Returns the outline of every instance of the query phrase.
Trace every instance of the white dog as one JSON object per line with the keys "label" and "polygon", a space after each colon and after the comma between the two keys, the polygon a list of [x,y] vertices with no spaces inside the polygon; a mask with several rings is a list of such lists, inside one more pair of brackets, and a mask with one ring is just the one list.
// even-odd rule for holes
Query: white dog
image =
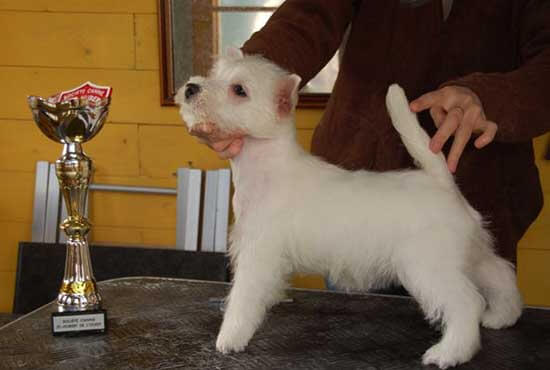
{"label": "white dog", "polygon": [[194,77],[175,96],[183,118],[190,131],[199,127],[246,134],[242,150],[231,162],[235,191],[233,202],[235,221],[230,237],[234,279],[216,346],[223,353],[243,350],[264,318],[266,311],[281,299],[289,277],[295,272],[318,273],[329,277],[336,285],[348,290],[368,290],[399,282],[415,297],[429,322],[441,321],[443,338],[424,353],[423,362],[444,368],[468,361],[480,347],[479,324],[496,329],[513,325],[521,314],[522,304],[513,267],[493,252],[491,236],[483,226],[482,218],[461,195],[448,170],[442,154],[433,154],[428,148],[429,138],[409,109],[407,99],[402,89],[396,85],[390,87],[387,96],[387,107],[395,127],[420,169],[377,173],[365,171],[350,172],[327,163],[307,153],[297,144],[294,115],[300,78],[286,72],[259,56],[244,56],[236,48],[218,60],[208,78]]}

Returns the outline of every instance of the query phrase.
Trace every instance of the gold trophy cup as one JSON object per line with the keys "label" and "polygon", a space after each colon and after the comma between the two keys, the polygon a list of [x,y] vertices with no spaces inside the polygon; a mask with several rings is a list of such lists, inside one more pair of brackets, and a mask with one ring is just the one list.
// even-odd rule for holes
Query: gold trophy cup
{"label": "gold trophy cup", "polygon": [[28,101],[34,120],[42,132],[51,139],[63,144],[62,156],[56,161],[56,173],[67,209],[68,216],[59,227],[68,235],[64,276],[57,299],[57,312],[52,313],[52,334],[57,335],[64,334],[105,332],[107,328],[107,320],[106,311],[101,308],[102,299],[98,291],[93,273],[87,238],[91,225],[85,216],[86,197],[93,172],[92,160],[83,152],[82,144],[95,136],[101,129],[106,119],[110,102],[111,88],[97,85],[87,82],[76,88],[45,99],[40,97],[29,96]]}

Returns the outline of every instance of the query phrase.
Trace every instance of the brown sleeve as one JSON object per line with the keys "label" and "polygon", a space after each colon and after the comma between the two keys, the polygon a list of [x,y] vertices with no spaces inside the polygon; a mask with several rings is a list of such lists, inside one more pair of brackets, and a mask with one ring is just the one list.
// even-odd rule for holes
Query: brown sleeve
{"label": "brown sleeve", "polygon": [[520,68],[507,73],[475,73],[456,80],[446,82],[441,86],[457,85],[469,87],[479,96],[488,119],[497,123],[498,131],[495,140],[506,142],[516,142],[529,140],[550,130],[550,0],[531,0],[526,2],[521,15],[519,31],[519,54]]}
{"label": "brown sleeve", "polygon": [[242,49],[245,54],[260,54],[289,71],[296,73],[302,78],[302,86],[306,83],[321,70],[334,54],[340,45],[353,13],[353,0],[287,0],[277,10],[261,30],[253,34],[251,38],[243,45]]}

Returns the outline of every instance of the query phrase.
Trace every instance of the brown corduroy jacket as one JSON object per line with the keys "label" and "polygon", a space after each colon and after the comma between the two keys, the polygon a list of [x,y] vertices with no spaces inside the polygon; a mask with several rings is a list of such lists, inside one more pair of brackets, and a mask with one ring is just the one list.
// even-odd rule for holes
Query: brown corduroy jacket
{"label": "brown corduroy jacket", "polygon": [[[497,123],[499,129],[494,142],[479,151],[469,142],[460,160],[455,178],[464,195],[487,220],[496,239],[498,253],[515,262],[517,242],[541,210],[543,200],[537,169],[534,163],[531,139],[550,130],[550,0],[455,0],[448,18],[443,20],[441,1],[417,1],[417,6],[406,5],[398,0],[287,0],[275,13],[263,29],[253,35],[243,46],[244,53],[262,55],[302,77],[304,83],[317,74],[339,47],[349,24],[351,29],[341,63],[339,74],[322,120],[316,129],[312,144],[313,153],[347,169],[365,169],[381,171],[411,167],[412,161],[391,124],[385,108],[384,98],[388,85],[396,82],[403,86],[410,100],[445,85],[459,85],[469,87],[479,96],[488,119]],[[419,115],[422,124],[431,136],[436,130],[428,112]]]}

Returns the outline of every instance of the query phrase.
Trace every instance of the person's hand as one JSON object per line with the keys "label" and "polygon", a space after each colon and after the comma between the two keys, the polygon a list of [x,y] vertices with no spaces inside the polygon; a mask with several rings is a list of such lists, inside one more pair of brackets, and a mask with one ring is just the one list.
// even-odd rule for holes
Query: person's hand
{"label": "person's hand", "polygon": [[439,152],[450,137],[454,134],[454,140],[447,161],[448,167],[451,172],[455,172],[461,155],[467,143],[473,134],[479,135],[473,144],[479,149],[493,141],[498,128],[497,123],[487,120],[480,99],[471,89],[459,86],[448,86],[438,90],[427,93],[410,103],[410,109],[416,113],[428,109],[438,130],[430,142],[430,149],[435,153]]}
{"label": "person's hand", "polygon": [[239,133],[225,133],[219,130],[214,124],[208,123],[203,123],[195,125],[190,131],[190,134],[197,137],[200,142],[207,145],[217,153],[220,158],[225,159],[231,159],[240,153],[243,145],[243,135]]}

